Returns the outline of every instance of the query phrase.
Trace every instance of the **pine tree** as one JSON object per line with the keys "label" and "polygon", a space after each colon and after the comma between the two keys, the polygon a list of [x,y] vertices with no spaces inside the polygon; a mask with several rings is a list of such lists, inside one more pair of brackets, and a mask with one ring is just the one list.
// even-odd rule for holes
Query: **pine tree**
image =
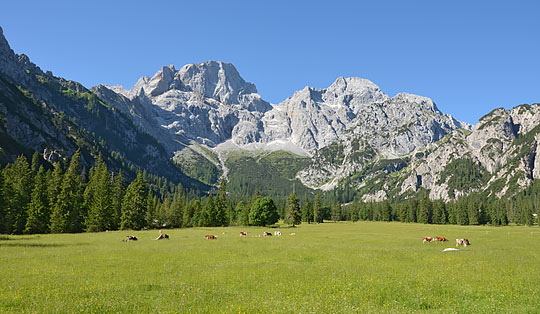
{"label": "pine tree", "polygon": [[224,178],[220,181],[219,193],[215,200],[214,204],[215,210],[215,216],[213,219],[215,226],[224,226],[228,225],[228,218],[227,214],[228,210],[228,205],[226,187],[226,182]]}
{"label": "pine tree", "polygon": [[430,200],[426,197],[425,196],[420,199],[418,206],[419,206],[418,215],[418,222],[420,223],[427,224],[431,223],[432,213],[432,204]]}
{"label": "pine tree", "polygon": [[112,200],[114,212],[115,213],[114,218],[113,225],[112,229],[117,230],[120,226],[120,220],[122,213],[121,208],[122,210],[122,205],[123,199],[125,195],[125,179],[120,169],[118,173],[115,177],[114,175],[112,190]]}
{"label": "pine tree", "polygon": [[26,225],[27,213],[31,197],[32,185],[32,179],[30,167],[25,156],[24,155],[20,155],[13,164],[7,165],[4,169],[4,187],[8,201],[7,203],[6,222],[8,226],[8,233],[22,234]]}
{"label": "pine tree", "polygon": [[3,171],[0,171],[0,234],[5,234],[9,233],[8,222],[6,217],[7,211],[7,200],[5,190],[4,179],[4,175]]}
{"label": "pine tree", "polygon": [[28,212],[28,216],[24,232],[29,234],[36,233],[47,233],[50,216],[50,211],[47,187],[46,175],[43,166],[40,166],[38,171],[34,179],[34,187],[31,196]]}
{"label": "pine tree", "polygon": [[289,196],[286,203],[287,220],[290,225],[291,223],[293,227],[301,223],[301,214],[299,202],[297,198],[296,194],[293,190]]}
{"label": "pine tree", "polygon": [[157,223],[158,221],[156,217],[157,204],[158,204],[157,198],[150,189],[147,196],[147,201],[145,219],[145,224],[150,227],[154,228],[159,226]]}
{"label": "pine tree", "polygon": [[50,174],[50,178],[48,181],[48,190],[49,208],[52,210],[56,203],[57,199],[62,187],[63,173],[62,168],[59,162],[54,162],[54,171]]}
{"label": "pine tree", "polygon": [[183,226],[182,225],[184,206],[185,208],[185,196],[183,192],[182,184],[179,184],[173,198],[171,205],[169,209],[168,220],[168,225],[175,228]]}
{"label": "pine tree", "polygon": [[322,205],[320,191],[315,197],[313,209],[314,215],[314,222],[318,223],[322,223],[323,222],[324,214]]}
{"label": "pine tree", "polygon": [[341,220],[341,206],[340,202],[336,199],[331,209],[331,217],[334,222]]}
{"label": "pine tree", "polygon": [[111,177],[106,165],[100,154],[97,159],[95,168],[92,168],[90,172],[90,177],[84,193],[85,205],[88,211],[88,214],[86,218],[86,229],[90,232],[96,232],[108,230],[112,230],[115,226],[115,210],[113,202],[113,195]]}
{"label": "pine tree", "polygon": [[131,182],[126,191],[122,204],[122,212],[120,228],[124,230],[130,229],[137,230],[144,228],[145,224],[145,214],[147,202],[146,198],[147,194],[146,187],[146,183],[143,178],[141,171],[139,169],[136,179]]}
{"label": "pine tree", "polygon": [[61,188],[51,214],[51,224],[50,229],[52,233],[81,232],[83,229],[83,192],[80,159],[80,150],[78,150],[72,157],[68,168],[63,178]]}
{"label": "pine tree", "polygon": [[32,157],[31,164],[31,169],[32,175],[36,175],[38,171],[41,164],[40,156],[39,155],[38,151],[35,151]]}
{"label": "pine tree", "polygon": [[313,222],[313,203],[308,199],[306,199],[302,208],[302,221],[309,223]]}
{"label": "pine tree", "polygon": [[184,228],[189,227],[193,227],[193,220],[195,212],[195,206],[194,201],[189,201],[186,205],[185,209],[183,213],[182,221],[182,225]]}
{"label": "pine tree", "polygon": [[245,226],[249,225],[249,207],[242,201],[237,202],[236,211],[238,214],[237,218],[238,218],[237,224]]}

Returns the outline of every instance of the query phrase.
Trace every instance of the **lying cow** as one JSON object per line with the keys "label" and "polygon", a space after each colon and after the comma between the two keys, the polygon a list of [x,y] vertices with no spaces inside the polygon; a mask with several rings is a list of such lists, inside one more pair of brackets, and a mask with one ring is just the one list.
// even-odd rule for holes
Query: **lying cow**
{"label": "lying cow", "polygon": [[132,241],[136,241],[138,240],[136,236],[129,235],[123,240],[121,241],[125,242]]}
{"label": "lying cow", "polygon": [[275,231],[274,234],[276,236],[281,236],[282,235],[280,231]]}
{"label": "lying cow", "polygon": [[460,245],[462,245],[466,247],[466,246],[470,245],[470,244],[469,240],[464,238],[465,239],[456,239],[456,247]]}
{"label": "lying cow", "polygon": [[240,232],[240,237],[244,237],[247,236],[247,232]]}
{"label": "lying cow", "polygon": [[205,235],[205,238],[206,240],[211,239],[217,239],[217,236],[215,235]]}
{"label": "lying cow", "polygon": [[431,237],[423,237],[423,243],[429,242],[428,243],[432,241],[434,239]]}
{"label": "lying cow", "polygon": [[435,237],[434,241],[437,242],[447,242],[448,240],[448,239],[444,237],[440,237],[438,236],[436,237]]}
{"label": "lying cow", "polygon": [[263,232],[263,236],[272,236],[272,233],[270,232]]}

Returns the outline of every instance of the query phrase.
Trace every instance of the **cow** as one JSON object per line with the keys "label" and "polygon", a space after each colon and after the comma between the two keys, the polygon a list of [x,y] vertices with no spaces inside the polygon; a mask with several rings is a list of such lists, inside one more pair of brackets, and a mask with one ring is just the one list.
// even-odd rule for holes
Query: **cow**
{"label": "cow", "polygon": [[265,232],[267,231],[263,232],[263,236],[266,236],[264,237],[268,236],[272,236],[272,233],[270,232]]}
{"label": "cow", "polygon": [[205,235],[205,238],[206,240],[211,239],[217,239],[217,236],[215,235]]}
{"label": "cow", "polygon": [[247,236],[247,232],[240,232],[240,237],[244,237]]}
{"label": "cow", "polygon": [[125,242],[132,241],[136,241],[138,240],[136,236],[129,235],[127,236],[126,237],[124,240],[121,240]]}
{"label": "cow", "polygon": [[431,237],[423,237],[423,243],[430,242],[434,239]]}
{"label": "cow", "polygon": [[434,240],[436,242],[446,242],[449,240],[444,237],[442,237],[436,236]]}
{"label": "cow", "polygon": [[462,245],[466,247],[466,246],[470,245],[470,243],[468,239],[464,238],[465,239],[456,239],[456,247],[460,245]]}
{"label": "cow", "polygon": [[296,233],[292,233],[289,235],[294,236],[296,235]]}
{"label": "cow", "polygon": [[274,234],[276,236],[281,236],[282,235],[280,231],[275,231]]}
{"label": "cow", "polygon": [[155,240],[169,239],[169,236],[166,234],[161,231],[163,230],[159,230],[159,234],[160,233],[158,237]]}

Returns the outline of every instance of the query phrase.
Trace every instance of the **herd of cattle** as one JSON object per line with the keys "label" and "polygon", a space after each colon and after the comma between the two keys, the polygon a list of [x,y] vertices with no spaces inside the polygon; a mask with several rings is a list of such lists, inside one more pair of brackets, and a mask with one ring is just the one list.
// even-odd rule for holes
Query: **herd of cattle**
{"label": "herd of cattle", "polygon": [[[423,239],[423,243],[440,242],[446,242],[450,241],[447,238],[438,236],[434,237],[425,236]],[[470,245],[469,239],[464,238],[462,239],[456,239],[456,247],[461,245],[466,246]],[[275,231],[273,234],[270,232],[264,231],[262,234],[263,237],[273,236],[280,236],[283,234],[279,231]],[[159,230],[159,236],[155,240],[169,239],[168,235]],[[132,241],[138,241],[137,237],[132,235],[128,235],[123,241],[125,242]],[[208,234],[204,236],[206,240],[214,240],[219,237],[216,235]],[[240,237],[247,237],[247,232],[240,232]],[[294,236],[295,234],[294,232],[289,235]],[[261,237],[261,235],[257,235],[253,237]]]}
{"label": "herd of cattle", "polygon": [[[448,239],[444,238],[446,237],[441,237],[438,236],[434,237],[423,237],[423,243],[429,242],[427,243],[434,242],[448,242]],[[470,243],[468,239],[464,238],[462,239],[456,239],[456,247],[460,245],[466,246],[470,245]]]}

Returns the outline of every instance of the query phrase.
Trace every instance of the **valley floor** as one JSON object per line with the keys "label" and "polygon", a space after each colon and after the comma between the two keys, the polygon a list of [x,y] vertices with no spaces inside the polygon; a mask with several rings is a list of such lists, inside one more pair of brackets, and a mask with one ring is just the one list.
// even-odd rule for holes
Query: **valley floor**
{"label": "valley floor", "polygon": [[[328,223],[277,229],[249,227],[203,228],[166,230],[171,240],[154,241],[158,231],[126,231],[97,233],[0,237],[0,313],[43,312],[141,313],[146,312],[175,313],[493,313],[532,313],[540,309],[540,229],[536,227],[484,227],[368,222],[352,223]],[[471,246],[450,252],[442,252],[444,248],[455,247],[455,238],[469,238]],[[443,236],[451,240],[445,243],[422,243],[422,236]],[[263,231],[281,231],[282,237],[258,237]],[[121,242],[127,234],[134,234],[139,241]],[[218,235],[217,240],[205,240],[206,233]],[[239,237],[239,231],[247,231],[247,237]]]}

